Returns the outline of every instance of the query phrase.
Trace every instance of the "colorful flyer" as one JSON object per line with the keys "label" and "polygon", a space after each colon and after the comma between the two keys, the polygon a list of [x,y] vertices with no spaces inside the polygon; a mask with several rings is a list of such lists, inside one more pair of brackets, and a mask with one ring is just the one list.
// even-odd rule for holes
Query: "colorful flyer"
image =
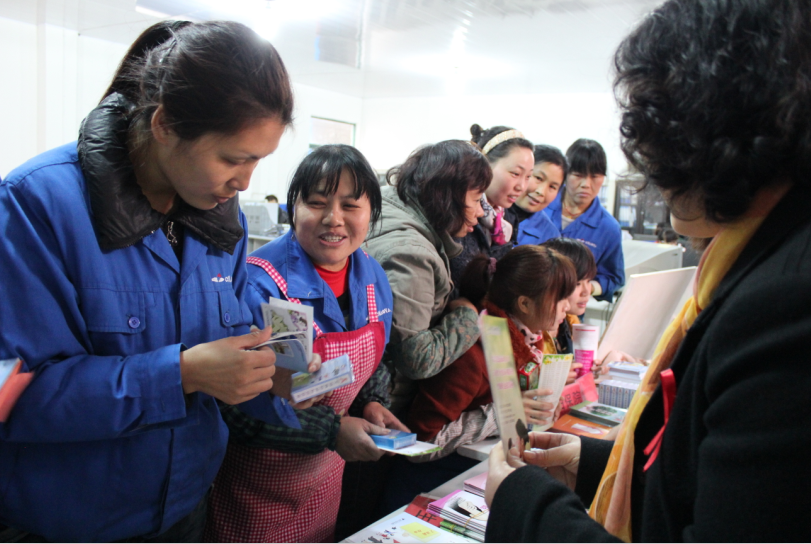
{"label": "colorful flyer", "polygon": [[508,326],[506,319],[490,316],[484,310],[479,317],[479,327],[481,334],[481,340],[485,357],[500,436],[506,455],[510,455],[509,450],[514,446],[522,453],[524,440],[519,437],[519,429],[526,429],[525,415]]}

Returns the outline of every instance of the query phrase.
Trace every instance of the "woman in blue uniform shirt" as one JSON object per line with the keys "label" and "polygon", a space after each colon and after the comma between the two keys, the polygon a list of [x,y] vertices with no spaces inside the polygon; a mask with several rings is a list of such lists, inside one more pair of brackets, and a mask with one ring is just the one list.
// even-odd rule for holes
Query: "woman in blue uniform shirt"
{"label": "woman in blue uniform shirt", "polygon": [[299,430],[276,428],[244,418],[233,408],[224,416],[233,432],[227,454],[213,491],[206,539],[215,542],[329,542],[333,539],[341,493],[341,481],[345,461],[376,461],[382,454],[368,434],[386,434],[388,428],[407,430],[389,410],[389,376],[385,366],[380,363],[391,327],[392,293],[383,268],[360,248],[368,233],[380,216],[382,204],[380,188],[373,170],[359,151],[347,145],[322,146],[306,157],[295,173],[288,194],[288,209],[292,210],[290,232],[255,251],[249,259],[248,299],[257,322],[261,317],[260,305],[272,296],[313,307],[316,336],[313,351],[326,360],[348,353],[356,382],[340,388],[314,406],[297,412],[303,427]]}
{"label": "woman in blue uniform shirt", "polygon": [[[284,65],[273,47],[242,24],[217,22],[201,23],[167,22],[148,28],[130,49],[103,101],[84,121],[77,141],[46,152],[13,171],[0,186],[0,358],[20,357],[35,377],[0,430],[0,519],[4,537],[61,541],[200,540],[205,512],[205,497],[225,453],[227,433],[215,399],[236,405],[272,388],[275,358],[271,351],[245,351],[270,336],[268,330],[248,334],[252,316],[243,300],[247,283],[245,221],[235,196],[247,187],[258,160],[274,151],[292,116],[292,93]],[[267,419],[281,421],[269,409]]]}
{"label": "woman in blue uniform shirt", "polygon": [[598,194],[604,182],[607,168],[605,152],[600,144],[594,140],[578,139],[569,148],[566,153],[569,164],[569,172],[563,189],[558,196],[544,211],[552,223],[540,222],[536,225],[527,224],[525,228],[536,227],[541,231],[537,244],[558,236],[581,240],[592,251],[597,265],[597,275],[591,283],[593,296],[599,300],[611,300],[614,292],[625,283],[624,260],[621,243],[621,232],[618,222],[601,204]]}

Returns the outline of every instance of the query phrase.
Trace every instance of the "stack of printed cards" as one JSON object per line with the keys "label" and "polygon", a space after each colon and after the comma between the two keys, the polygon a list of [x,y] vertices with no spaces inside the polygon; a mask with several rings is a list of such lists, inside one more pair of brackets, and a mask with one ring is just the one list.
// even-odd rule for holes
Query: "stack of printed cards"
{"label": "stack of printed cards", "polygon": [[489,510],[485,503],[484,498],[466,491],[458,490],[441,499],[430,504],[428,508],[430,512],[467,529],[477,536],[470,536],[483,543],[489,514]]}
{"label": "stack of printed cards", "polygon": [[313,308],[308,306],[278,299],[270,298],[268,303],[261,305],[265,327],[272,326],[272,335],[270,340],[253,348],[257,349],[266,345],[270,346],[276,354],[276,364],[281,367],[300,372],[305,372],[312,357],[313,341]]}

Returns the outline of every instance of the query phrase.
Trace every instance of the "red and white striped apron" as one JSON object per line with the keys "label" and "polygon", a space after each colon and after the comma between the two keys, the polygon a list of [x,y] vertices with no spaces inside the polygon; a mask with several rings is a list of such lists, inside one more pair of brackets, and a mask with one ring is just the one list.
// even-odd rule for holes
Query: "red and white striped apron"
{"label": "red and white striped apron", "polygon": [[[330,542],[334,540],[334,532],[340,500],[344,461],[335,451],[326,450],[316,455],[281,452],[273,449],[255,448],[229,443],[226,455],[212,490],[205,540],[209,542]],[[367,298],[369,324],[354,332],[324,333],[314,322],[315,336],[313,351],[326,361],[347,353],[352,363],[356,381],[337,390],[317,404],[331,406],[336,412],[347,411],[361,388],[372,375],[380,362],[385,345],[385,326],[377,318],[374,285],[367,285]],[[299,299],[288,297],[286,281],[268,261],[249,256],[248,262],[266,271],[289,302],[300,303]]]}

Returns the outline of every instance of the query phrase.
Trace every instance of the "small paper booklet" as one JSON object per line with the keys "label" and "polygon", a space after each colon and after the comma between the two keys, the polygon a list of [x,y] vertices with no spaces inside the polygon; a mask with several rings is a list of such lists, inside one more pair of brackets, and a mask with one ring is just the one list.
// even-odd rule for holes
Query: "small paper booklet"
{"label": "small paper booklet", "polygon": [[345,354],[336,358],[323,362],[321,367],[316,373],[297,372],[292,375],[291,399],[297,403],[306,400],[352,383],[356,381],[349,356]]}
{"label": "small paper booklet", "polygon": [[300,372],[306,372],[308,364],[312,357],[313,341],[313,307],[274,298],[270,298],[268,302],[261,305],[264,323],[265,327],[272,326],[272,335],[270,340],[254,347],[255,350],[268,344],[276,354],[276,364],[281,367]]}
{"label": "small paper booklet", "polygon": [[519,430],[526,432],[525,415],[508,326],[506,319],[487,315],[486,310],[479,315],[479,325],[492,396],[497,417],[497,422],[505,456],[510,456],[510,447],[515,446],[519,452],[523,452],[523,439],[519,437]]}
{"label": "small paper booklet", "polygon": [[621,423],[626,415],[627,410],[613,406],[611,406],[597,402],[584,402],[571,407],[570,413],[575,417],[613,427]]}
{"label": "small paper booklet", "polygon": [[435,452],[441,450],[441,447],[431,443],[417,441],[415,444],[405,447],[397,449],[385,446],[377,445],[378,449],[409,457],[423,455]]}
{"label": "small paper booklet", "polygon": [[424,521],[408,513],[396,513],[390,517],[371,526],[347,538],[341,542],[358,543],[460,543],[472,542],[472,540],[445,530]]}
{"label": "small paper booklet", "polygon": [[487,477],[489,473],[485,472],[478,475],[468,479],[464,481],[464,490],[471,493],[484,497]]}
{"label": "small paper booklet", "polygon": [[489,510],[485,503],[484,497],[461,490],[457,490],[443,498],[430,504],[428,508],[430,512],[455,524],[463,526],[475,536],[470,536],[483,543],[489,514]]}

